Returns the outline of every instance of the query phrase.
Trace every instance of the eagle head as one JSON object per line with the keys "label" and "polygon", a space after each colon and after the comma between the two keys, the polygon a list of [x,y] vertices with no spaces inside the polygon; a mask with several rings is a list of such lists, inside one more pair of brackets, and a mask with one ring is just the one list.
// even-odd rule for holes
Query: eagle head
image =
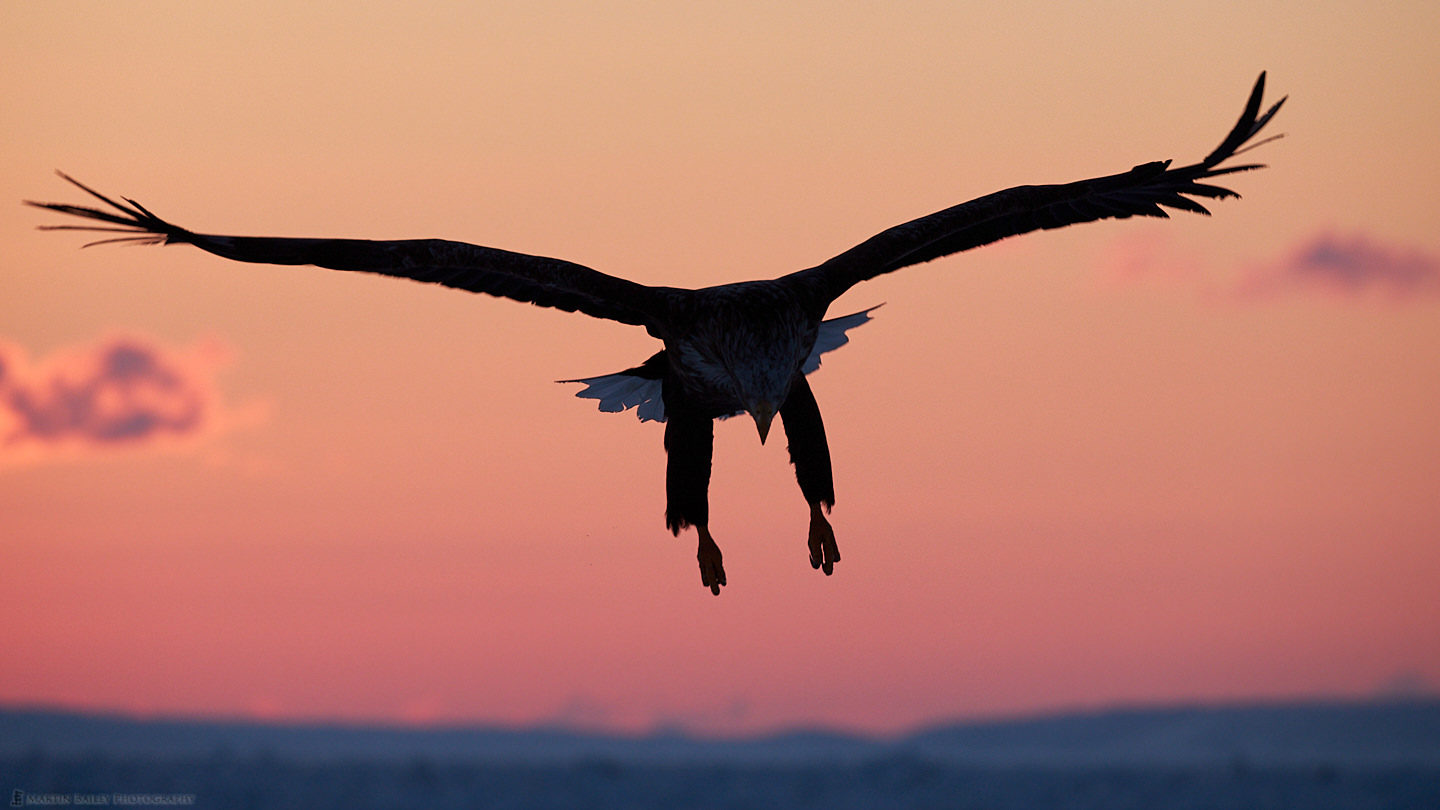
{"label": "eagle head", "polygon": [[761,400],[754,406],[747,409],[755,421],[761,444],[765,444],[777,408],[768,400]]}
{"label": "eagle head", "polygon": [[799,336],[792,338],[788,336],[777,340],[772,335],[764,350],[746,355],[744,361],[731,365],[731,371],[739,401],[744,409],[754,419],[761,443],[765,443],[775,416],[784,405],[796,376],[801,373],[801,366],[810,348]]}

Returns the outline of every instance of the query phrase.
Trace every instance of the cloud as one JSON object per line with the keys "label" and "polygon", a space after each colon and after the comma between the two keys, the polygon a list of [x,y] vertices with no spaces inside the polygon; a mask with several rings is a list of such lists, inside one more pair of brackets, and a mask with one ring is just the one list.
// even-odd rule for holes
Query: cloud
{"label": "cloud", "polygon": [[1374,692],[1374,698],[1383,701],[1428,699],[1440,694],[1423,672],[1415,670],[1404,670],[1395,673],[1380,684]]}
{"label": "cloud", "polygon": [[1160,282],[1189,284],[1205,276],[1205,269],[1196,257],[1185,254],[1176,247],[1170,237],[1160,235],[1156,230],[1148,230],[1113,240],[1099,258],[1096,278],[1105,285],[1130,285],[1151,282]]}
{"label": "cloud", "polygon": [[23,348],[0,340],[0,464],[93,450],[114,450],[188,441],[216,432],[224,424],[227,413],[214,382],[215,372],[228,361],[228,352],[215,340],[176,350],[147,339],[128,336],[108,338],[91,345],[63,349],[34,362]]}
{"label": "cloud", "polygon": [[1440,257],[1415,248],[1385,244],[1363,234],[1341,235],[1326,231],[1299,245],[1279,260],[1249,268],[1233,292],[1240,298],[1270,298],[1297,293],[1318,292],[1356,298],[1376,294],[1395,300],[1440,296]]}
{"label": "cloud", "polygon": [[604,729],[613,726],[616,720],[616,714],[614,710],[593,697],[582,694],[576,694],[567,699],[547,721],[556,726],[569,729]]}

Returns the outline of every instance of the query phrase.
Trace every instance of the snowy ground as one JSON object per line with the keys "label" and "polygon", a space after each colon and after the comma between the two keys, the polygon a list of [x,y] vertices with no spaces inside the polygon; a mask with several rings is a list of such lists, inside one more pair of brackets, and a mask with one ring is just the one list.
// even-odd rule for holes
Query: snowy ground
{"label": "snowy ground", "polygon": [[1227,768],[967,768],[902,756],[830,766],[688,765],[633,764],[604,759],[538,766],[437,763],[431,761],[302,763],[263,756],[236,758],[216,754],[192,761],[159,762],[101,756],[57,758],[33,754],[0,761],[0,787],[9,801],[22,791],[29,804],[98,803],[209,808],[620,808],[873,808],[1162,808],[1425,808],[1440,808],[1440,769],[1426,767],[1352,768],[1256,768],[1237,763]]}
{"label": "snowy ground", "polygon": [[739,808],[1057,808],[1225,808],[1380,808],[1440,810],[1440,700],[1127,709],[988,722],[947,724],[885,739],[818,731],[724,740],[672,732],[628,737],[557,729],[435,728],[258,723],[253,721],[131,717],[0,707],[0,801],[13,806],[170,806],[210,808]]}

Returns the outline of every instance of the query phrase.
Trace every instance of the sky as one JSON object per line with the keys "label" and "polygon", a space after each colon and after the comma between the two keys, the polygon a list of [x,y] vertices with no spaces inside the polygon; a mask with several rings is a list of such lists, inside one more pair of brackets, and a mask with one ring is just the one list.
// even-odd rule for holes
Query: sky
{"label": "sky", "polygon": [[[135,3],[3,3],[0,14],[0,702],[138,714],[744,733],[812,726],[881,733],[952,720],[1124,705],[1433,694],[1440,682],[1440,181],[1439,8],[1433,3],[785,3]],[[831,443],[838,499],[831,517],[843,559],[828,578],[807,565],[807,512],[780,440],[761,446],[748,420],[718,425],[710,511],[730,583],[718,599],[700,586],[693,535],[665,531],[662,428],[597,409],[554,381],[624,370],[658,348],[641,329],[395,279],[228,262],[187,247],[81,246],[84,235],[35,229],[61,220],[20,200],[87,202],[55,169],[197,231],[253,235],[453,239],[567,259],[644,283],[700,287],[808,268],[895,224],[1015,184],[1077,181],[1157,159],[1198,160],[1226,134],[1261,69],[1287,104],[1271,126],[1286,136],[1249,155],[1270,168],[1226,179],[1244,198],[1213,205],[1214,216],[1099,223],[1022,237],[866,282],[834,303],[832,317],[885,303],[811,378]]]}

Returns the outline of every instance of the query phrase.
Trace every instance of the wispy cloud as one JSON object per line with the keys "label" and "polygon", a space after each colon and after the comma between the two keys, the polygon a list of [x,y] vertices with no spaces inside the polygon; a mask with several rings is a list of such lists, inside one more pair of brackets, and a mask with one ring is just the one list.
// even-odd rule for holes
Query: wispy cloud
{"label": "wispy cloud", "polygon": [[1342,235],[1326,231],[1299,245],[1279,260],[1251,267],[1234,291],[1240,296],[1264,298],[1313,291],[1355,297],[1378,295],[1398,300],[1440,296],[1440,257],[1415,248],[1388,244],[1362,234]]}
{"label": "wispy cloud", "polygon": [[1155,282],[1187,285],[1205,277],[1206,271],[1197,257],[1186,254],[1177,248],[1172,239],[1151,230],[1115,239],[1099,257],[1096,278],[1106,286],[1119,285],[1123,286]]}
{"label": "wispy cloud", "polygon": [[1100,260],[1098,278],[1110,284],[1161,283],[1194,287],[1203,298],[1221,301],[1262,301],[1318,295],[1351,300],[1378,298],[1397,301],[1440,298],[1440,256],[1415,247],[1392,244],[1364,234],[1342,234],[1327,229],[1285,250],[1279,258],[1242,267],[1238,275],[1219,272],[1194,256],[1186,255],[1167,239],[1149,236],[1116,242]]}
{"label": "wispy cloud", "polygon": [[60,350],[34,361],[23,348],[0,340],[0,463],[19,462],[90,450],[110,450],[186,441],[215,432],[225,423],[226,412],[214,381],[216,371],[226,363],[229,354],[219,342],[206,341],[187,348],[171,348],[151,340],[134,337],[113,337],[88,345]]}

